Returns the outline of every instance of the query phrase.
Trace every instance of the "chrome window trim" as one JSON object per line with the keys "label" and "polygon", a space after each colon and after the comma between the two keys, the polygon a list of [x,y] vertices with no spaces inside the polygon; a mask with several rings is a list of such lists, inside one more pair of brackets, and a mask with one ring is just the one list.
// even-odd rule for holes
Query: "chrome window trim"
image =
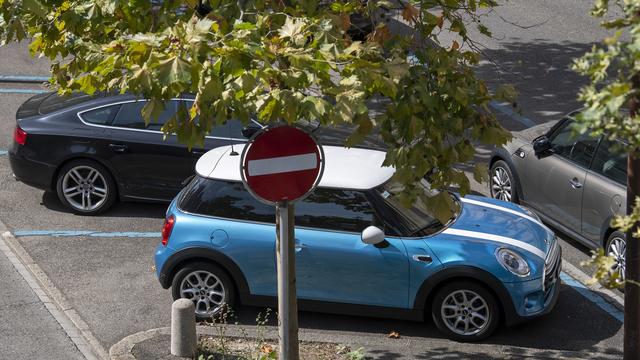
{"label": "chrome window trim", "polygon": [[[149,100],[145,99],[135,99],[133,100],[124,100],[103,105],[98,106],[91,108],[83,110],[77,112],[76,115],[83,124],[88,126],[101,128],[106,129],[113,129],[131,131],[148,133],[161,134],[165,134],[161,131],[141,129],[137,129],[122,127],[102,125],[94,124],[87,122],[83,119],[81,115],[87,112],[111,106],[119,105],[136,102],[145,102]],[[231,140],[236,140],[244,142],[248,142],[248,139],[240,138],[226,137],[208,136],[204,137],[208,139]],[[194,101],[193,99],[181,98],[173,98],[169,101]],[[266,127],[251,118],[250,121],[262,128]],[[169,134],[169,136],[176,136],[176,134]]]}

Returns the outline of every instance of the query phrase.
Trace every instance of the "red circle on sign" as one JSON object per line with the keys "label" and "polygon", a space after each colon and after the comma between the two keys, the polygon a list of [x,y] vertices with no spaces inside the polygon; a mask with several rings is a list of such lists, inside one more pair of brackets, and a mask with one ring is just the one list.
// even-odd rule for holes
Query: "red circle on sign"
{"label": "red circle on sign", "polygon": [[278,126],[276,127],[269,127],[261,131],[245,146],[241,160],[241,172],[244,185],[251,193],[259,199],[270,204],[287,201],[291,202],[303,197],[313,190],[319,181],[324,167],[321,147],[317,144],[313,137],[300,129],[290,126]]}

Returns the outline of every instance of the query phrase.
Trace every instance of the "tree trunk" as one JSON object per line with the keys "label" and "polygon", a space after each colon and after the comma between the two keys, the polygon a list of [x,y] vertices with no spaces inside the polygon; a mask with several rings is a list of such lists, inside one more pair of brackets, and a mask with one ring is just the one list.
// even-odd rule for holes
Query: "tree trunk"
{"label": "tree trunk", "polygon": [[[624,360],[628,360],[637,359],[640,352],[640,244],[637,239],[633,238],[633,234],[637,231],[639,223],[635,223],[633,227],[626,233],[626,254],[625,261],[626,265],[625,274],[625,303],[624,326]],[[627,164],[627,214],[631,214],[634,206],[636,197],[640,194],[640,149],[636,148],[629,152]],[[630,117],[635,117],[639,109],[639,102],[636,97],[630,101],[629,107],[630,113]],[[632,80],[634,89],[640,89],[640,78],[637,74]]]}

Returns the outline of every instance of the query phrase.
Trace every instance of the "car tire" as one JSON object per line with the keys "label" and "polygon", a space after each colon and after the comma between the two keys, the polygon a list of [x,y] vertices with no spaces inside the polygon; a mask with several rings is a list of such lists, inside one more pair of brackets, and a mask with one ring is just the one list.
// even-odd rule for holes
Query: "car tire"
{"label": "car tire", "polygon": [[619,272],[621,276],[620,279],[624,280],[625,276],[626,258],[626,236],[623,232],[617,231],[613,231],[607,239],[605,246],[605,253],[616,258],[616,265],[612,268],[612,272]]}
{"label": "car tire", "polygon": [[489,179],[489,184],[491,196],[493,198],[505,201],[509,201],[515,203],[519,203],[519,195],[517,191],[517,181],[509,165],[504,160],[497,160],[491,167]]}
{"label": "car tire", "polygon": [[494,332],[500,322],[500,308],[495,296],[480,284],[470,281],[458,281],[446,285],[437,292],[433,300],[431,310],[433,320],[438,330],[451,339],[466,342],[478,341],[486,338]]}
{"label": "car tire", "polygon": [[115,183],[110,173],[105,167],[94,161],[82,159],[72,161],[64,165],[58,172],[58,176],[56,182],[56,191],[59,199],[65,207],[69,208],[73,213],[81,215],[96,215],[102,213],[113,205],[117,198],[117,192]]}
{"label": "car tire", "polygon": [[174,300],[185,298],[193,301],[195,306],[195,314],[197,319],[202,320],[209,320],[225,311],[232,309],[235,304],[235,288],[231,279],[224,270],[215,264],[204,262],[193,262],[187,264],[178,271],[174,277],[172,283],[172,295]]}

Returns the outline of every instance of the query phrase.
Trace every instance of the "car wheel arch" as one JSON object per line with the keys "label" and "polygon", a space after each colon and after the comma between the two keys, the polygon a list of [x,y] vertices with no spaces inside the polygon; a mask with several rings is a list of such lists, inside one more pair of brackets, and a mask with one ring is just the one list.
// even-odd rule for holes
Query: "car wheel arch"
{"label": "car wheel arch", "polygon": [[213,264],[219,267],[226,272],[229,277],[233,282],[240,302],[243,304],[250,294],[248,284],[244,275],[236,263],[227,256],[213,249],[199,248],[187,248],[174,254],[166,260],[161,271],[161,277],[160,281],[163,288],[168,289],[173,281],[173,279],[180,269],[190,263],[199,262],[204,262]]}
{"label": "car wheel arch", "polygon": [[51,183],[50,187],[55,190],[60,170],[67,164],[74,161],[82,160],[91,161],[96,163],[104,167],[108,172],[116,186],[116,195],[119,199],[122,193],[118,179],[115,175],[116,174],[110,166],[104,162],[96,158],[89,156],[74,156],[65,159],[57,166],[55,170],[51,179]]}
{"label": "car wheel arch", "polygon": [[490,273],[480,268],[469,266],[454,266],[441,270],[424,281],[420,287],[416,295],[413,306],[415,310],[423,310],[425,314],[430,310],[435,296],[441,288],[450,283],[456,281],[469,281],[474,282],[482,286],[493,295],[499,302],[500,313],[502,321],[508,324],[515,323],[517,317],[512,299],[510,295],[499,279]]}
{"label": "car wheel arch", "polygon": [[[512,160],[508,153],[504,150],[500,148],[491,158],[488,167],[489,171],[489,175],[491,178],[491,169],[494,164],[498,161],[504,161],[509,167],[514,177],[516,187],[516,191],[521,198],[523,193],[521,183],[518,172],[516,170],[515,165]],[[522,200],[522,198],[519,199]]]}

